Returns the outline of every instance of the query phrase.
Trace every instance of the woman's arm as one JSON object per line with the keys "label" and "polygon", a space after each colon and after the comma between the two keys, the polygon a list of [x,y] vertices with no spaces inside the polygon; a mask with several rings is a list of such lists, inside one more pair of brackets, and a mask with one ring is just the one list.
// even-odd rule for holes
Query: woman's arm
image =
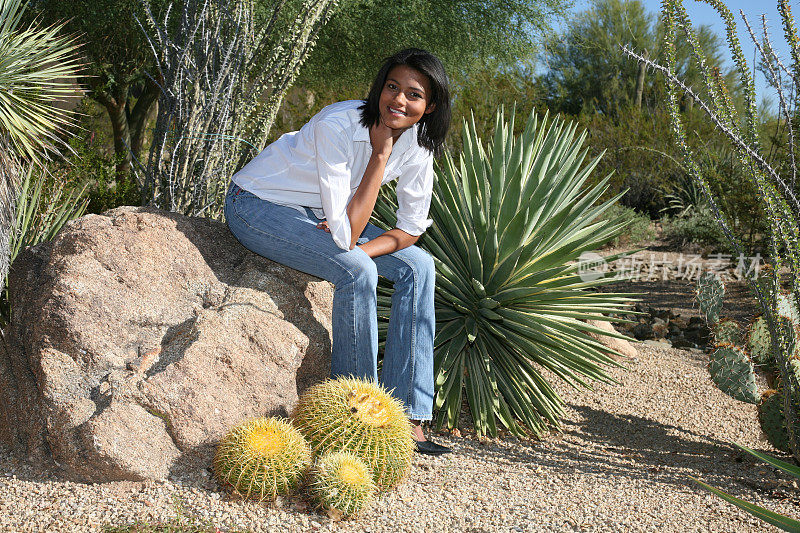
{"label": "woman's arm", "polygon": [[363,177],[353,197],[347,207],[347,215],[350,222],[351,233],[350,250],[356,246],[357,241],[367,224],[374,208],[380,186],[382,182],[386,164],[397,136],[401,133],[386,127],[381,120],[377,125],[370,127],[370,140],[372,147],[372,152]]}
{"label": "woman's arm", "polygon": [[350,250],[356,246],[357,241],[367,224],[374,208],[378,193],[383,177],[388,154],[378,152],[374,150],[368,163],[363,177],[355,193],[347,207],[347,215],[350,221],[351,233]]}
{"label": "woman's arm", "polygon": [[402,230],[396,228],[387,231],[375,238],[370,240],[365,243],[358,245],[367,255],[372,258],[383,255],[389,254],[415,244],[419,237],[410,235]]}
{"label": "woman's arm", "polygon": [[[395,228],[387,231],[377,237],[358,246],[372,258],[382,255],[389,254],[415,244],[420,236],[413,236],[400,229]],[[322,221],[316,227],[330,233],[327,221]]]}

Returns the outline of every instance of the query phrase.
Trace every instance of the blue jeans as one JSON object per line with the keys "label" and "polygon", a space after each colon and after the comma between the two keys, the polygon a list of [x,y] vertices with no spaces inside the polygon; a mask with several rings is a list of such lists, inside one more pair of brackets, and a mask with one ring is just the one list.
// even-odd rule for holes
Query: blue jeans
{"label": "blue jeans", "polygon": [[[378,336],[376,287],[379,274],[393,282],[394,289],[383,363],[381,382],[405,407],[409,418],[417,420],[431,420],[433,399],[433,345],[435,326],[434,293],[435,277],[434,264],[431,256],[416,245],[371,259],[358,245],[352,250],[343,250],[335,244],[330,234],[316,227],[320,221],[308,207],[303,213],[296,209],[266,201],[232,183],[226,196],[225,215],[230,230],[245,247],[262,256],[289,267],[329,281],[335,286],[332,314],[331,376],[354,376],[378,381],[377,368]],[[357,243],[361,244],[382,234],[383,230],[368,223]]]}

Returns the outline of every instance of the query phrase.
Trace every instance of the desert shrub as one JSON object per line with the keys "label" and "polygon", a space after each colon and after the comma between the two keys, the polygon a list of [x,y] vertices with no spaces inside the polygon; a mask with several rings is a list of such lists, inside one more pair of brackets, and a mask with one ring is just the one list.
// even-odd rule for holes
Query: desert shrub
{"label": "desert shrub", "polygon": [[664,216],[661,220],[663,238],[674,245],[682,248],[692,244],[707,248],[720,249],[727,249],[728,245],[726,238],[710,209],[706,208],[691,209],[685,215]]}
{"label": "desert shrub", "polygon": [[106,210],[125,205],[141,205],[141,198],[138,186],[129,173],[122,176],[117,176],[116,169],[118,158],[114,155],[105,155],[102,144],[98,142],[91,135],[87,137],[76,137],[71,140],[70,144],[74,152],[60,167],[59,177],[65,184],[71,184],[75,187],[86,187],[86,194],[88,201],[87,213],[101,213]]}
{"label": "desert shrub", "polygon": [[587,146],[591,155],[603,155],[596,172],[589,180],[592,184],[611,173],[608,195],[626,191],[620,201],[623,205],[656,219],[659,212],[667,206],[665,196],[660,192],[672,185],[684,172],[676,158],[677,152],[671,145],[668,117],[660,110],[645,114],[632,111],[615,119],[601,114],[583,114],[577,118],[588,133]]}
{"label": "desert shrub", "polygon": [[121,174],[116,170],[122,160],[115,154],[113,141],[111,132],[104,120],[105,110],[89,98],[83,98],[75,108],[77,119],[76,135],[66,140],[69,150],[63,150],[63,156],[51,159],[46,165],[46,171],[41,178],[45,180],[42,189],[42,200],[46,201],[51,191],[55,191],[61,188],[65,190],[84,190],[84,196],[88,201],[86,213],[101,213],[106,210],[124,205],[141,205],[141,198],[138,186],[129,172]]}
{"label": "desert shrub", "polygon": [[608,209],[598,220],[607,220],[620,219],[627,225],[625,232],[615,237],[609,244],[615,247],[626,245],[639,245],[655,239],[656,235],[654,224],[648,215],[637,211],[633,209],[617,203],[614,203]]}

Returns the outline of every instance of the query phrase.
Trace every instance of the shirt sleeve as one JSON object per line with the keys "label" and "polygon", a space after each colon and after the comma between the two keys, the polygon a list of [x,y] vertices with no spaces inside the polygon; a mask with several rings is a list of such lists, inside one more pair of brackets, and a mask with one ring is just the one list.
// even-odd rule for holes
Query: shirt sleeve
{"label": "shirt sleeve", "polygon": [[398,203],[396,227],[413,236],[419,236],[434,222],[427,218],[430,206],[434,178],[433,165],[433,157],[431,153],[423,149],[425,153],[420,155],[403,169],[399,177],[396,190]]}
{"label": "shirt sleeve", "polygon": [[351,234],[351,227],[346,208],[350,192],[351,175],[352,171],[346,135],[324,121],[319,121],[314,127],[314,139],[316,154],[316,163],[318,175],[322,207],[333,239],[336,245],[345,250],[350,250]]}

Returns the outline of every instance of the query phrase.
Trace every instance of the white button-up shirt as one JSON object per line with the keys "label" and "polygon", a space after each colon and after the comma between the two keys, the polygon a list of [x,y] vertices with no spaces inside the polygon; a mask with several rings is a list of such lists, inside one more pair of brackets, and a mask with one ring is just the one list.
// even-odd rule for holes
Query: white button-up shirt
{"label": "white button-up shirt", "polygon": [[[285,134],[267,147],[232,177],[234,182],[240,187],[265,200],[303,210],[301,206],[310,207],[318,218],[327,219],[333,240],[341,249],[350,250],[351,228],[346,209],[362,179],[372,152],[368,128],[360,125],[360,99],[336,103],[325,107],[298,131]],[[433,155],[417,143],[417,124],[397,138],[385,167],[382,185],[397,179],[396,191],[398,203],[396,227],[413,236],[421,235],[433,222],[428,218],[433,182]]]}

